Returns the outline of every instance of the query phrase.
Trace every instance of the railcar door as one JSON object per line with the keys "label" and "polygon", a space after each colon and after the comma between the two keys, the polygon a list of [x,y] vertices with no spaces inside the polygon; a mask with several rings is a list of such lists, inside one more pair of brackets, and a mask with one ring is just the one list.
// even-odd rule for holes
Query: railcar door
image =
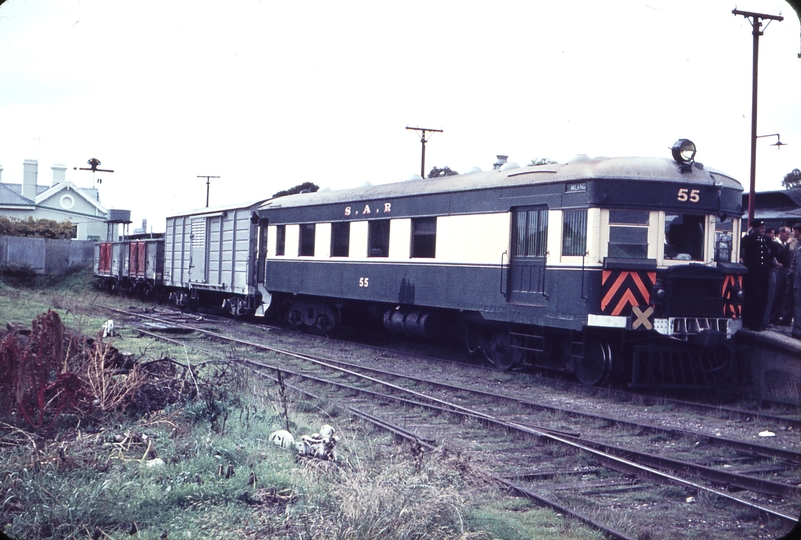
{"label": "railcar door", "polygon": [[547,247],[548,213],[547,207],[542,206],[514,208],[512,214],[512,237],[508,275],[507,298],[509,302],[530,305],[545,305],[545,276]]}
{"label": "railcar door", "polygon": [[265,282],[265,278],[267,259],[267,246],[269,225],[269,221],[265,219],[260,222],[258,232],[258,241],[256,261],[256,284],[262,284]]}
{"label": "railcar door", "polygon": [[207,281],[206,274],[206,264],[207,236],[206,232],[207,219],[203,217],[201,218],[192,218],[191,223],[191,253],[189,273],[189,281],[204,283]]}

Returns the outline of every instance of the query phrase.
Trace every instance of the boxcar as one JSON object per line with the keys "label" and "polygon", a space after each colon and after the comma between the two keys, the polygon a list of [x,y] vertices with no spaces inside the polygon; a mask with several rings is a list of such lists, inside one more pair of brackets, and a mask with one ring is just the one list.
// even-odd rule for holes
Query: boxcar
{"label": "boxcar", "polygon": [[258,221],[256,212],[263,200],[240,205],[196,210],[168,217],[166,223],[164,254],[164,286],[176,303],[181,307],[205,305],[221,307],[234,316],[253,315],[262,304],[260,292],[255,283],[255,256],[258,239]]}
{"label": "boxcar", "polygon": [[143,297],[148,296],[159,289],[162,285],[164,241],[161,234],[151,235],[144,234],[139,236],[133,235],[117,241],[99,242],[95,244],[94,267],[94,276],[99,279],[100,286],[110,291],[131,293]]}

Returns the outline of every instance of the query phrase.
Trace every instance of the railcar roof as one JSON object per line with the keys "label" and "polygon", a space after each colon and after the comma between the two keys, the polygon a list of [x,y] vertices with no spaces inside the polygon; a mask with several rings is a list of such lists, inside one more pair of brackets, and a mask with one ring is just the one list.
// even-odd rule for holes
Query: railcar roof
{"label": "railcar roof", "polygon": [[552,164],[472,173],[429,179],[421,179],[373,186],[336,190],[328,190],[269,199],[262,205],[260,209],[297,207],[365,200],[393,198],[437,193],[489,189],[516,185],[557,183],[588,180],[609,179],[619,179],[643,182],[674,182],[686,184],[720,184],[725,188],[743,190],[740,183],[724,173],[713,169],[693,167],[690,172],[684,173],[679,172],[679,164],[670,159],[650,157],[601,157],[560,164]]}
{"label": "railcar roof", "polygon": [[205,207],[186,211],[169,215],[168,218],[213,214],[218,214],[225,211],[244,209],[248,209],[259,206],[264,203],[266,199],[259,199],[254,201],[236,204],[221,205],[212,207]]}

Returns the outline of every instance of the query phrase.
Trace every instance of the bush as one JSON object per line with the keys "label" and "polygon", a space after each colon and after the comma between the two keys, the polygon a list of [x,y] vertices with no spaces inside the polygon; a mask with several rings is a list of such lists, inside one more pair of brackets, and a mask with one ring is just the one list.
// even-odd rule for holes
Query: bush
{"label": "bush", "polygon": [[60,223],[54,220],[44,219],[35,220],[31,217],[24,219],[19,219],[11,217],[0,216],[0,236],[11,236],[40,237],[52,239],[66,238],[68,239],[77,237],[77,227],[67,220]]}

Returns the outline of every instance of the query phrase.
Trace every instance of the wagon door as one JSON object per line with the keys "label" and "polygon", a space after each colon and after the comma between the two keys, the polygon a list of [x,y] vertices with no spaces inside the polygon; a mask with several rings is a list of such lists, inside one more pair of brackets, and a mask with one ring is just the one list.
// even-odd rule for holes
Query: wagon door
{"label": "wagon door", "polygon": [[546,303],[544,294],[545,290],[545,279],[548,221],[548,210],[546,206],[513,208],[512,217],[512,238],[508,276],[507,298],[509,302],[521,304],[544,306]]}
{"label": "wagon door", "polygon": [[191,248],[189,276],[189,282],[206,283],[207,279],[206,254],[207,254],[207,233],[206,229],[207,221],[205,217],[200,218],[192,218],[191,223]]}

